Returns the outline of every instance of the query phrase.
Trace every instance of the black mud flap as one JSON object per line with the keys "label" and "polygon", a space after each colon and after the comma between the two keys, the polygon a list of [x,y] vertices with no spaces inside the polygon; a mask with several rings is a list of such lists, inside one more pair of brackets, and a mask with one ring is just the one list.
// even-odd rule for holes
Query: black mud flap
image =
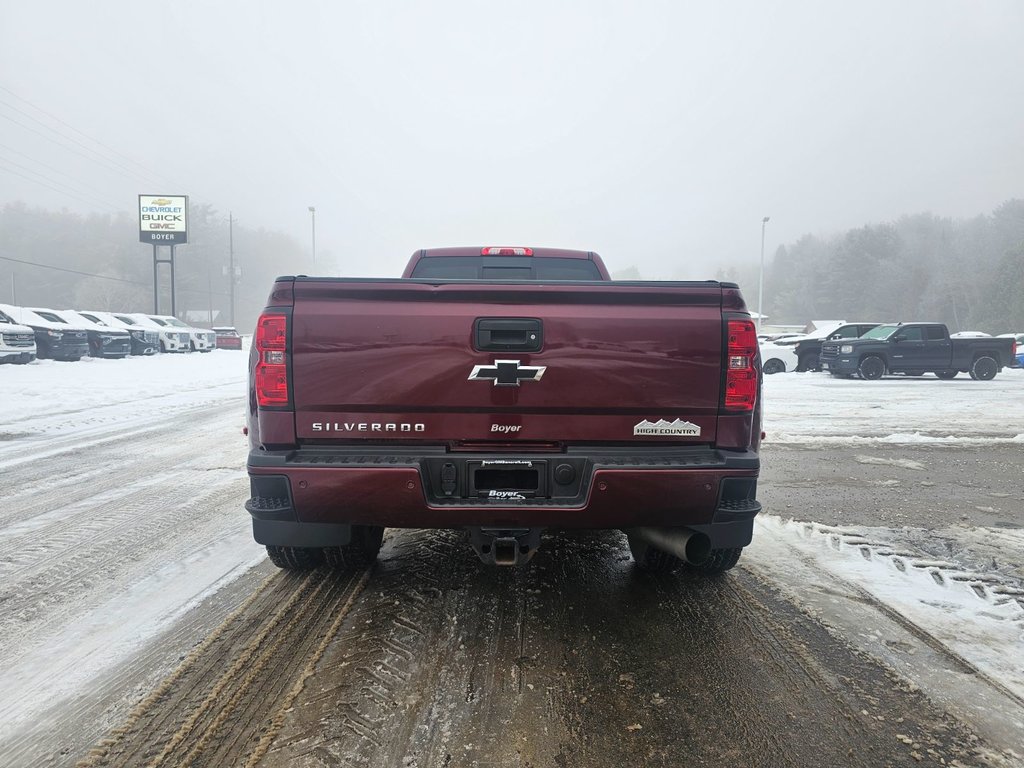
{"label": "black mud flap", "polygon": [[482,562],[489,565],[515,566],[527,563],[539,548],[542,528],[508,529],[477,527],[468,527],[468,532],[471,545]]}

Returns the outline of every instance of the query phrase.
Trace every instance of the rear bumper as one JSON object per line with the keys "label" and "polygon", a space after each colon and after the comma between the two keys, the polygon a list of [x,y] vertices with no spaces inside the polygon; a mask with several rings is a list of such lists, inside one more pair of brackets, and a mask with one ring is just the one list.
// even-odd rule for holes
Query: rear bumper
{"label": "rear bumper", "polygon": [[[285,452],[253,452],[248,463],[252,496],[245,506],[253,517],[255,537],[259,543],[298,546],[331,546],[347,542],[348,526],[354,524],[407,528],[455,528],[478,526],[505,528],[624,528],[644,526],[689,527],[707,534],[716,548],[749,544],[754,517],[761,508],[755,497],[759,463],[757,453],[720,451],[706,448],[643,451],[608,449],[576,450],[567,454],[493,455],[457,455],[411,448],[407,454],[363,450],[305,450]],[[440,490],[440,471],[454,465],[456,477],[483,463],[535,465],[541,478],[539,496],[514,499],[474,496],[471,481],[457,479],[449,497]],[[554,472],[573,466],[575,480],[560,484]]]}

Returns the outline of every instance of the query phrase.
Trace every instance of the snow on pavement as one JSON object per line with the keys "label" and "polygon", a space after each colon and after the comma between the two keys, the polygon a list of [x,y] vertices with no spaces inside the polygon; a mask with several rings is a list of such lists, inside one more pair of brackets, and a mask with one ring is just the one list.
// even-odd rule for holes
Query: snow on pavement
{"label": "snow on pavement", "polygon": [[998,442],[1024,443],[1024,369],[1005,369],[990,381],[976,381],[963,374],[950,381],[937,380],[931,373],[920,377],[890,376],[874,381],[834,378],[824,373],[784,373],[764,377],[763,421],[768,443],[794,443],[818,445],[841,444],[846,445],[940,443],[973,445]]}
{"label": "snow on pavement", "polygon": [[[1024,605],[1018,599],[1024,596],[1024,589],[997,574],[972,572],[954,563],[913,553],[886,529],[848,529],[803,522],[787,521],[770,514],[758,519],[751,551],[761,563],[771,554],[776,562],[798,555],[809,559],[830,574],[857,585],[881,603],[894,610],[1024,699],[1024,668],[1020,665],[1024,648]],[[1024,532],[1018,532],[1017,546],[1024,550]]]}
{"label": "snow on pavement", "polygon": [[0,626],[0,742],[38,718],[45,709],[88,691],[214,592],[227,586],[265,559],[265,553],[253,540],[243,504],[246,495],[244,422],[246,403],[247,354],[217,349],[209,353],[64,363],[45,360],[24,366],[0,365],[0,466],[5,504],[0,505],[0,599],[7,619]]}
{"label": "snow on pavement", "polygon": [[[842,632],[847,640],[893,665],[959,716],[1003,743],[1020,743],[1023,728],[1020,703],[1024,696],[1024,585],[1017,569],[995,569],[995,563],[1024,563],[1024,510],[1017,510],[1018,529],[989,529],[965,525],[943,532],[977,554],[994,554],[992,568],[977,572],[961,563],[935,559],[914,546],[924,529],[839,528],[762,513],[756,521],[754,538],[742,562],[781,587],[790,598]],[[768,457],[774,444],[828,451],[829,446],[853,446],[857,463],[923,470],[916,460],[871,455],[872,446],[937,444],[978,451],[991,444],[1021,444],[1021,463],[1024,467],[1024,369],[1006,369],[990,381],[975,381],[965,376],[946,382],[929,375],[921,377],[890,376],[874,382],[833,378],[825,374],[781,374],[764,377],[764,455]],[[942,656],[930,656],[936,643],[978,670],[994,687],[987,688],[971,674],[962,675]],[[858,592],[900,618],[898,623],[879,630],[880,616],[860,606]]]}
{"label": "snow on pavement", "polygon": [[[6,472],[27,462],[85,448],[100,441],[118,441],[130,455],[134,437],[179,418],[194,429],[190,415],[213,407],[222,413],[217,428],[225,433],[213,449],[226,457],[244,474],[244,443],[230,424],[243,425],[247,354],[218,349],[210,354],[170,355],[114,361],[86,359],[77,363],[42,361],[26,366],[0,365],[0,469]],[[1023,697],[1024,679],[1018,660],[1024,655],[1024,619],[1015,584],[957,570],[957,564],[937,564],[900,547],[898,532],[872,531],[870,541],[861,533],[790,521],[766,513],[759,521],[749,559],[775,578],[786,579],[786,570],[772,567],[773,559],[794,552],[817,568],[857,585]],[[974,381],[964,376],[948,382],[926,377],[890,377],[874,382],[835,379],[823,374],[782,374],[766,377],[764,387],[765,449],[775,444],[822,446],[852,444],[865,447],[856,461],[873,464],[872,444],[943,443],[967,447],[989,443],[1024,443],[1024,370],[1005,370],[990,382]],[[212,589],[219,588],[263,557],[248,535],[245,512],[231,502],[223,508],[224,547],[208,525],[196,561],[152,572],[152,578],[120,584],[112,574],[106,597],[83,607],[72,623],[38,641],[30,665],[16,673],[20,683],[36,682],[47,651],[62,657],[74,648],[110,647],[111,653],[62,682],[77,689],[104,665],[114,665]],[[30,518],[0,517],[0,544],[38,526],[58,525],[61,517],[49,508]],[[1019,557],[1024,537],[1004,530],[1000,541]],[[29,484],[15,493],[21,504],[30,501],[34,492]],[[7,716],[25,717],[9,695]],[[55,697],[69,693],[63,686],[46,688]],[[207,457],[189,455],[192,464],[201,464]],[[76,514],[77,507],[68,505],[65,514]],[[144,477],[134,479],[142,493]],[[159,548],[145,554],[159,559]]]}

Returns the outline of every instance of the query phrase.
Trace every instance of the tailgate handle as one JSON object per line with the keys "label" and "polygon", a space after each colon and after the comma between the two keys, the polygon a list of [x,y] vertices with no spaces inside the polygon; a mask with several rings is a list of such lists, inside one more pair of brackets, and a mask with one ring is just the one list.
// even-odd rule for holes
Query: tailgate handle
{"label": "tailgate handle", "polygon": [[532,352],[540,351],[543,343],[543,328],[541,319],[529,318],[477,318],[474,324],[474,347],[480,351],[509,351]]}

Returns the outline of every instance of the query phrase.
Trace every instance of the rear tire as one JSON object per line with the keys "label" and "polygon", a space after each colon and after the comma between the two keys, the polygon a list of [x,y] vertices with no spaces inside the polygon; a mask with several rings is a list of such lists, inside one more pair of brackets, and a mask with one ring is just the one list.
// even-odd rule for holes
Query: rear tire
{"label": "rear tire", "polygon": [[323,561],[323,555],[321,550],[317,548],[308,548],[268,545],[266,547],[269,558],[277,567],[287,570],[300,571],[310,570],[317,567]]}
{"label": "rear tire", "polygon": [[344,546],[324,548],[323,553],[326,563],[333,568],[343,570],[355,570],[369,567],[375,562],[382,543],[384,527],[379,526],[351,525],[352,537],[350,543]]}
{"label": "rear tire", "polygon": [[866,380],[876,380],[881,378],[885,372],[885,365],[883,360],[877,356],[868,356],[861,361],[858,367],[858,370],[862,378]]}
{"label": "rear tire", "polygon": [[972,364],[969,372],[972,379],[985,381],[993,379],[998,371],[998,362],[993,358],[986,355],[977,358]]}
{"label": "rear tire", "polygon": [[762,370],[765,375],[771,375],[784,372],[786,371],[785,364],[779,360],[772,358],[762,365]]}
{"label": "rear tire", "polygon": [[742,546],[737,548],[717,549],[712,550],[707,561],[698,566],[685,564],[687,570],[704,575],[713,575],[722,573],[731,569],[736,565],[743,551]]}

